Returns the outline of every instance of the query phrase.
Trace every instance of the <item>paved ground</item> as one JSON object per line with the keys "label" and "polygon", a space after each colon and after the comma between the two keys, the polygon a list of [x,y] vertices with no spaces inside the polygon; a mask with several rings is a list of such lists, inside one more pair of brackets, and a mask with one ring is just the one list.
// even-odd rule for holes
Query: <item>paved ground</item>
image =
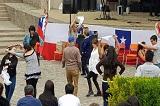
{"label": "paved ground", "polygon": [[[44,85],[47,80],[52,80],[54,82],[55,86],[55,93],[58,98],[65,94],[64,91],[64,87],[67,82],[66,80],[65,73],[65,69],[62,69],[61,67],[61,63],[56,61],[49,61],[41,60],[41,67],[42,75],[39,81],[38,82],[37,88],[38,92],[38,95],[42,93],[43,91]],[[11,101],[11,106],[16,106],[17,100],[24,96],[24,92],[23,91],[25,84],[24,76],[25,70],[25,65],[26,65],[24,61],[19,61],[17,69],[17,82],[15,91]],[[87,83],[86,79],[85,79],[81,76],[80,75],[79,83],[79,87],[78,96],[80,99],[82,106],[88,106],[93,102],[94,102],[98,103],[102,105],[102,97],[85,97],[88,91]],[[129,68],[127,65],[127,68],[123,76],[133,76],[134,74],[135,68],[130,66]],[[100,76],[98,79],[100,85],[101,87],[101,81],[102,77]],[[95,87],[93,86],[95,93]]]}

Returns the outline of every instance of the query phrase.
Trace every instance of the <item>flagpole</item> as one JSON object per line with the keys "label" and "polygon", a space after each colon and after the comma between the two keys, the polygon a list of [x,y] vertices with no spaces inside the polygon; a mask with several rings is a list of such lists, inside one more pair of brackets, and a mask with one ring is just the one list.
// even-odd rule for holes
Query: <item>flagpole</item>
{"label": "flagpole", "polygon": [[[71,25],[71,16],[72,6],[70,5],[70,25]],[[72,4],[71,0],[70,1],[70,3],[71,5]]]}
{"label": "flagpole", "polygon": [[48,0],[48,11],[50,11],[50,0]]}

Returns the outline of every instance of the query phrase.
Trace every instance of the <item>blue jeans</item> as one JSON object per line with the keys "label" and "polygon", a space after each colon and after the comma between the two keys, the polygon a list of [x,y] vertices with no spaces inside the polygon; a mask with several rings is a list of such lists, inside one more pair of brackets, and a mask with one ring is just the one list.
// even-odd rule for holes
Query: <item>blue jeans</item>
{"label": "blue jeans", "polygon": [[108,82],[102,82],[102,86],[103,98],[103,106],[108,106],[108,98],[110,95],[109,91],[108,93],[107,91],[109,87]]}
{"label": "blue jeans", "polygon": [[12,96],[15,88],[16,82],[16,76],[12,77],[10,79],[11,83],[12,81],[11,85],[7,86],[6,84],[5,86],[6,91],[5,89],[5,91],[6,99],[10,102]]}

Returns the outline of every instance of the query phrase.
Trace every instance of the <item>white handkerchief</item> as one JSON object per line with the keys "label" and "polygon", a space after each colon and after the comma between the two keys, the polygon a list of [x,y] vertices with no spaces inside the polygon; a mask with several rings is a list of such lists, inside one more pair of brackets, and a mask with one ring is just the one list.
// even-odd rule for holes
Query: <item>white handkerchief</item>
{"label": "white handkerchief", "polygon": [[83,24],[84,20],[84,16],[77,16],[77,18],[79,21],[79,25]]}

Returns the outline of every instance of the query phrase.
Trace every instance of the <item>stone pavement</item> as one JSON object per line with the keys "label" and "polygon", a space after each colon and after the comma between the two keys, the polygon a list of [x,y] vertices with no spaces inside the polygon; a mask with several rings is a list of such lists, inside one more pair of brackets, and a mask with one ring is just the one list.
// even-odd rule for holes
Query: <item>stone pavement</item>
{"label": "stone pavement", "polygon": [[[41,60],[41,67],[42,75],[38,82],[37,88],[38,92],[38,95],[42,93],[44,88],[44,85],[47,80],[52,80],[54,82],[55,88],[55,94],[58,98],[65,94],[64,89],[65,84],[67,83],[65,73],[65,69],[62,69],[61,66],[61,62],[53,61],[49,61]],[[11,101],[11,106],[16,106],[17,101],[22,97],[24,96],[24,94],[23,90],[25,86],[24,73],[25,73],[26,63],[23,61],[19,61],[17,69],[17,82],[14,94]],[[80,106],[90,106],[88,105],[94,102],[98,103],[102,106],[102,101],[103,103],[102,97],[85,97],[85,96],[87,93],[88,92],[87,81],[83,76],[80,76],[79,83],[79,87],[78,96],[80,99],[82,105]],[[122,75],[125,76],[133,76],[135,72],[135,68],[130,66],[131,67],[127,67],[126,72]],[[99,75],[98,80],[101,88],[101,81],[102,77],[100,76]],[[93,88],[96,94],[96,92],[95,87],[93,84]]]}

